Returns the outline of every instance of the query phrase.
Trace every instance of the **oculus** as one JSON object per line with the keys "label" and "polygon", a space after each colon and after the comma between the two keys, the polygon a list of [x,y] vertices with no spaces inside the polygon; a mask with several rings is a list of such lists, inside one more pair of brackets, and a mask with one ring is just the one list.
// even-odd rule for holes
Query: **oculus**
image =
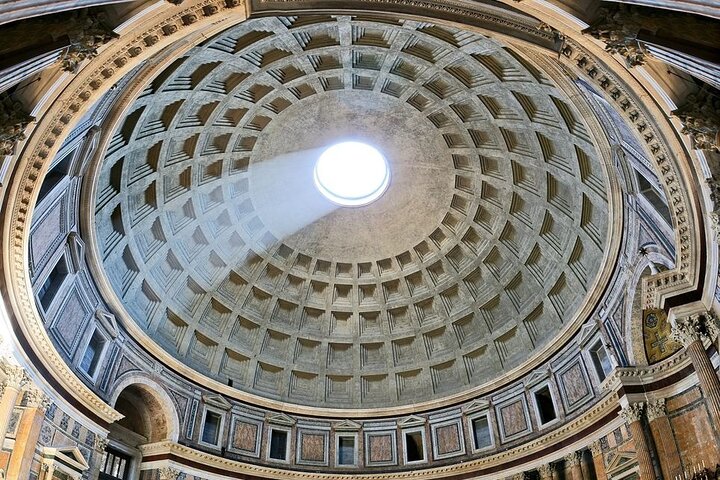
{"label": "oculus", "polygon": [[314,182],[318,190],[330,201],[341,206],[361,206],[366,205],[378,199],[386,190],[390,181],[390,173],[386,159],[377,149],[367,144],[355,141],[347,141],[332,145],[322,152],[316,163],[314,169]]}

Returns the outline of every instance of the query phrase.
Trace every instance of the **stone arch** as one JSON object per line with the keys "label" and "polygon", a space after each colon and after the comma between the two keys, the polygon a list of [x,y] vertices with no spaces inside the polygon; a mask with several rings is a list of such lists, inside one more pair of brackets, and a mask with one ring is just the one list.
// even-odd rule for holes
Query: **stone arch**
{"label": "stone arch", "polygon": [[633,273],[628,280],[628,294],[624,307],[624,317],[628,319],[625,326],[625,337],[629,339],[628,350],[629,360],[632,365],[646,365],[650,363],[645,349],[644,322],[643,314],[644,308],[642,297],[642,286],[646,278],[674,268],[674,261],[665,255],[660,247],[653,243],[646,243],[640,246]]}
{"label": "stone arch", "polygon": [[130,375],[116,385],[110,404],[125,417],[116,423],[144,437],[150,443],[164,440],[177,441],[179,436],[179,420],[171,397],[159,384],[143,375]]}

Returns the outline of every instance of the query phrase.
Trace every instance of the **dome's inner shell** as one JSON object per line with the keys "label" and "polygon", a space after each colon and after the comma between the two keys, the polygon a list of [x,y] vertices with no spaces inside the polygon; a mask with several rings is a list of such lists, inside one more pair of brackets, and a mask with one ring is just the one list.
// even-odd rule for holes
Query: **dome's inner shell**
{"label": "dome's inner shell", "polygon": [[[164,350],[200,373],[248,392],[303,405],[365,407],[405,404],[442,397],[486,383],[525,362],[550,341],[582,305],[601,265],[608,227],[606,180],[588,129],[563,92],[526,60],[497,41],[474,33],[407,20],[385,23],[329,16],[323,21],[303,22],[303,16],[249,20],[188,53],[156,78],[128,111],[109,145],[97,181],[95,208],[97,248],[114,292],[132,319]],[[351,138],[377,146],[384,153],[393,176],[389,188],[377,201],[359,208],[341,208],[324,198],[313,185],[313,167],[318,154],[333,143]]]}

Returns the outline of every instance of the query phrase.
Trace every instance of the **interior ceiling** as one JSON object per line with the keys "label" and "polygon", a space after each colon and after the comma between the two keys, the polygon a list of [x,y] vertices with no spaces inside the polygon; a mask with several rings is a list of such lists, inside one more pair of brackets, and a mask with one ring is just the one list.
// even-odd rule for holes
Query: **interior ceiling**
{"label": "interior ceiling", "polygon": [[[565,95],[547,76],[497,40],[466,31],[414,21],[344,16],[306,16],[252,19],[197,47],[153,81],[127,112],[106,153],[97,182],[95,228],[105,271],[118,297],[138,325],[165,350],[199,372],[254,394],[306,405],[364,407],[405,404],[442,397],[489,382],[531,358],[577,312],[602,263],[607,227],[606,180],[588,131]],[[378,147],[387,157],[392,173],[392,184],[380,200],[360,208],[336,208],[319,194],[312,184],[312,164],[322,148],[344,138],[362,139]]]}

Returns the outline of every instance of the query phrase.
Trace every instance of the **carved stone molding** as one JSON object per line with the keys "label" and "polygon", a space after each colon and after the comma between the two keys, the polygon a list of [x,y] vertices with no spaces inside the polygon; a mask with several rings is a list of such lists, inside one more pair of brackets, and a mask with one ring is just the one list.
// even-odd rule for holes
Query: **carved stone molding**
{"label": "carved stone molding", "polygon": [[602,450],[602,445],[600,441],[596,440],[589,445],[589,448],[592,456],[595,457],[601,455],[602,455],[603,451]]}
{"label": "carved stone molding", "polygon": [[15,147],[16,143],[25,139],[24,129],[35,119],[26,113],[21,103],[15,100],[8,95],[2,94],[0,97],[0,156],[11,155],[15,153]]}
{"label": "carved stone molding", "polygon": [[667,415],[667,411],[665,401],[665,399],[656,399],[647,403],[646,415],[648,419],[648,421],[652,421],[656,419]]}
{"label": "carved stone molding", "polygon": [[710,213],[708,217],[711,230],[713,233],[713,237],[716,243],[720,243],[720,211],[715,211]]}
{"label": "carved stone molding", "polygon": [[620,54],[625,58],[629,67],[645,64],[646,53],[637,38],[637,34],[641,27],[640,15],[627,5],[619,4],[601,8],[598,13],[598,20],[582,32],[606,43],[605,50],[612,54]]}
{"label": "carved stone molding", "polygon": [[657,122],[659,112],[652,112],[626,84],[618,73],[608,68],[593,55],[586,46],[567,36],[560,58],[566,62],[567,67],[582,74],[584,78],[606,94],[607,101],[616,107],[617,112],[627,120],[629,125],[637,131],[638,137],[643,140],[649,159],[653,162],[665,190],[675,226],[675,238],[678,252],[675,269],[664,271],[656,275],[646,277],[642,286],[643,308],[659,308],[663,297],[681,289],[692,287],[695,277],[694,266],[698,256],[699,242],[696,233],[697,225],[694,220],[694,208],[690,199],[691,188],[687,185],[675,159],[682,146],[670,139],[676,135],[670,135],[666,128]]}
{"label": "carved stone molding", "polygon": [[645,407],[644,402],[637,402],[629,405],[621,410],[619,414],[627,424],[630,424],[637,421],[641,420]]}
{"label": "carved stone molding", "polygon": [[[136,29],[137,35],[123,36],[110,43],[72,79],[70,84],[43,112],[13,175],[17,194],[4,205],[12,233],[5,237],[8,255],[4,257],[6,288],[4,292],[5,300],[12,304],[23,330],[23,334],[30,342],[39,359],[64,388],[104,422],[110,423],[123,417],[84,384],[57,353],[40,319],[30,285],[23,278],[28,264],[22,259],[27,249],[25,232],[29,229],[33,202],[32,190],[39,187],[42,177],[39,172],[54,156],[68,133],[96,100],[126,73],[153,54],[163,51],[174,36],[183,37],[205,29],[211,34],[245,18],[244,10],[238,8],[233,15],[229,10],[243,3],[232,0],[196,0],[181,11],[164,12],[143,25],[143,29]],[[157,36],[164,40],[152,45],[145,42],[146,37]],[[194,15],[197,21],[187,24],[182,17]],[[210,13],[214,11],[227,13],[216,16]],[[212,5],[217,9],[203,10]]]}
{"label": "carved stone molding", "polygon": [[689,95],[686,102],[672,113],[679,118],[683,125],[682,133],[689,135],[692,140],[694,148],[704,150],[712,150],[720,152],[720,97],[717,92],[705,88],[696,93]]}
{"label": "carved stone molding", "polygon": [[710,312],[705,314],[705,329],[711,341],[716,341],[720,336],[720,320],[715,315]]}
{"label": "carved stone molding", "polygon": [[701,340],[702,334],[702,324],[700,320],[700,316],[696,314],[697,315],[691,315],[685,319],[674,322],[670,335],[671,338],[686,347],[695,341]]}
{"label": "carved stone molding", "polygon": [[90,14],[82,10],[72,22],[78,27],[70,33],[71,44],[68,48],[62,60],[62,66],[63,70],[73,73],[77,73],[80,64],[84,61],[96,57],[98,53],[98,48],[117,36],[111,29],[107,27],[100,16],[95,14]]}

